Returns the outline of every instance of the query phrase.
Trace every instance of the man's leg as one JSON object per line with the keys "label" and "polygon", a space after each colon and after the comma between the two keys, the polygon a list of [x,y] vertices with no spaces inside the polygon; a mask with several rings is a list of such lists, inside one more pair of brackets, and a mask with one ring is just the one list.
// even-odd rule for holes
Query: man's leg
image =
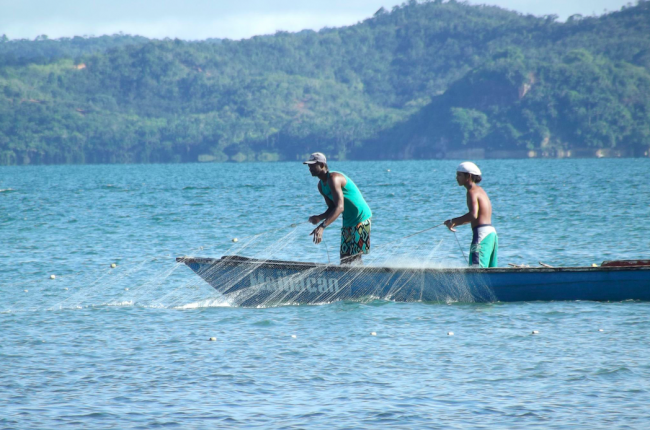
{"label": "man's leg", "polygon": [[341,255],[340,258],[340,264],[343,265],[363,265],[362,256],[363,254],[359,253],[361,254],[351,255]]}
{"label": "man's leg", "polygon": [[345,227],[342,229],[341,242],[341,250],[340,254],[341,260],[341,265],[363,265],[362,255],[370,252],[370,234],[371,224],[370,219],[353,227]]}
{"label": "man's leg", "polygon": [[474,244],[474,243],[470,246],[469,257],[469,266],[476,266],[481,267],[480,264],[481,247],[480,244]]}
{"label": "man's leg", "polygon": [[497,237],[496,233],[492,232],[485,237],[479,244],[479,264],[481,268],[496,267],[496,249]]}
{"label": "man's leg", "polygon": [[495,239],[494,247],[490,261],[490,263],[489,267],[498,267],[498,235]]}

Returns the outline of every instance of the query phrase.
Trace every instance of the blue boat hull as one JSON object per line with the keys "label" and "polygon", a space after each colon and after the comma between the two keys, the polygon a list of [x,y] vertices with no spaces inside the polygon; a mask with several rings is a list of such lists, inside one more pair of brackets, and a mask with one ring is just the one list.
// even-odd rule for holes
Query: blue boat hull
{"label": "blue boat hull", "polygon": [[470,268],[448,269],[432,269],[343,266],[281,261],[248,259],[243,257],[224,257],[220,259],[181,257],[176,260],[184,263],[213,287],[237,305],[254,307],[282,304],[308,304],[327,303],[340,300],[382,299],[396,301],[455,302],[496,302],[582,300],[601,301],[650,300],[650,267],[635,266],[631,267],[516,268],[502,268],[480,269]]}

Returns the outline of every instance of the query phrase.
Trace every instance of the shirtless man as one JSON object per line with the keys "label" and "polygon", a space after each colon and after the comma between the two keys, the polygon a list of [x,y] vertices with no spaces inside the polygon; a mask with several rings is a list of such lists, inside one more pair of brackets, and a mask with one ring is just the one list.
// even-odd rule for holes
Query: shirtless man
{"label": "shirtless man", "polygon": [[462,162],[457,169],[456,179],[460,187],[464,186],[467,190],[467,205],[469,212],[462,216],[445,221],[445,225],[451,230],[455,232],[455,226],[471,223],[473,234],[469,262],[470,266],[487,267],[497,267],[497,261],[498,239],[496,231],[491,224],[492,208],[491,203],[485,191],[478,184],[482,180],[480,168],[471,162]]}
{"label": "shirtless man", "polygon": [[362,264],[362,255],[369,253],[370,247],[371,211],[361,193],[353,181],[344,174],[340,172],[329,171],[325,155],[319,152],[311,154],[310,159],[302,163],[308,165],[311,175],[319,178],[318,189],[324,198],[328,208],[323,214],[310,216],[308,221],[314,225],[320,223],[312,232],[314,243],[318,244],[321,242],[324,229],[330,225],[342,214],[343,224],[341,231],[341,241],[340,252],[341,264]]}

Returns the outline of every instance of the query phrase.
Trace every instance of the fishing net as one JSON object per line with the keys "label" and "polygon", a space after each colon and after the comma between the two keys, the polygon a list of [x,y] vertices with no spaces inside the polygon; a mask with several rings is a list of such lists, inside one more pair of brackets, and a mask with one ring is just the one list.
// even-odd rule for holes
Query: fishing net
{"label": "fishing net", "polygon": [[106,306],[125,306],[184,309],[225,306],[263,307],[302,304],[320,304],[343,300],[366,302],[373,300],[451,302],[493,301],[494,297],[487,285],[458,258],[454,261],[447,258],[450,240],[415,244],[406,236],[391,242],[374,244],[370,254],[363,257],[364,265],[338,265],[338,248],[327,242],[333,242],[332,233],[318,246],[312,244],[309,234],[314,227],[305,223],[295,223],[238,239],[224,239],[213,247],[200,247],[186,253],[190,256],[175,259],[171,254],[145,257],[138,261],[122,262],[118,267],[87,270],[60,276],[54,280],[26,281],[15,288],[25,288],[25,293],[11,302],[4,302],[0,312],[77,309]]}
{"label": "fishing net", "polygon": [[319,304],[342,300],[365,301],[373,300],[457,302],[493,301],[494,296],[479,274],[464,267],[448,268],[436,267],[436,257],[442,241],[425,252],[420,247],[408,246],[408,252],[400,251],[400,245],[392,242],[391,247],[378,247],[372,258],[366,258],[366,265],[342,265],[289,261],[277,259],[297,238],[298,226],[294,225],[291,231],[279,240],[259,252],[253,252],[257,237],[249,238],[232,253],[219,259],[183,257],[177,260],[187,265],[226,299],[231,305],[253,307],[301,304]]}

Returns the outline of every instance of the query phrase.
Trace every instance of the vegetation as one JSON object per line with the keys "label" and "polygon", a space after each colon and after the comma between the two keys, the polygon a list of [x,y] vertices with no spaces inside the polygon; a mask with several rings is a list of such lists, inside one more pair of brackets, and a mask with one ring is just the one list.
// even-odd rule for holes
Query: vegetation
{"label": "vegetation", "polygon": [[124,35],[62,40],[9,41],[0,37],[0,164],[294,160],[318,149],[336,158],[384,158],[445,157],[466,149],[485,151],[485,156],[565,155],[598,150],[627,155],[643,155],[650,149],[650,3],[645,2],[599,17],[572,16],[566,23],[558,23],[555,16],[535,17],[491,7],[437,0],[420,4],[413,0],[388,12],[381,8],[374,16],[352,27],[285,33],[239,41],[217,40],[190,42],[175,40],[158,41]]}
{"label": "vegetation", "polygon": [[113,48],[136,44],[143,44],[149,41],[146,37],[119,34],[119,35],[95,37],[84,37],[76,36],[72,38],[63,38],[56,40],[49,39],[47,35],[40,35],[33,41],[23,39],[15,40],[10,40],[4,35],[0,36],[0,64],[17,66],[31,64],[45,64],[56,58],[76,58],[84,54],[101,53]]}

